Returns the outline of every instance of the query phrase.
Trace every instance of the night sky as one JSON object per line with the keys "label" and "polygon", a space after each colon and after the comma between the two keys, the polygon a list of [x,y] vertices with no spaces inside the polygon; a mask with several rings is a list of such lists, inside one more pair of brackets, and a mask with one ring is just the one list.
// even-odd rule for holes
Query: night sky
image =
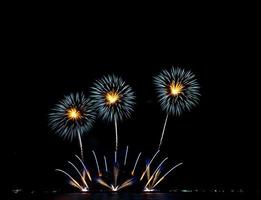
{"label": "night sky", "polygon": [[[201,96],[199,106],[190,112],[186,112],[180,117],[170,117],[167,126],[162,148],[162,155],[169,155],[169,163],[185,162],[183,166],[170,175],[160,187],[175,188],[209,188],[213,187],[236,188],[260,188],[260,141],[258,137],[256,118],[253,114],[255,110],[255,95],[250,91],[249,84],[256,85],[250,77],[252,72],[245,71],[251,69],[249,60],[240,50],[242,43],[238,44],[232,33],[226,33],[213,25],[207,29],[201,24],[195,27],[190,24],[177,24],[173,27],[161,28],[162,32],[152,23],[133,25],[126,22],[120,28],[109,23],[96,23],[84,28],[72,22],[58,24],[53,20],[51,24],[45,23],[43,19],[36,21],[22,21],[17,19],[9,36],[10,45],[6,50],[9,54],[5,74],[9,81],[3,84],[7,105],[3,105],[8,112],[4,126],[9,128],[2,131],[7,145],[6,151],[9,180],[11,189],[18,187],[27,190],[43,190],[64,188],[66,185],[64,176],[55,172],[55,168],[66,169],[66,160],[73,160],[73,153],[79,153],[77,139],[71,143],[64,141],[53,133],[48,126],[48,112],[63,96],[72,92],[84,92],[88,95],[93,81],[105,74],[114,74],[122,76],[132,87],[137,97],[137,102],[132,118],[119,123],[119,144],[122,151],[128,143],[130,152],[134,159],[139,151],[145,152],[146,157],[151,157],[158,144],[165,116],[157,102],[152,81],[152,76],[157,75],[161,70],[176,66],[191,70],[195,73],[201,86]],[[92,160],[90,151],[94,149],[101,155],[105,153],[111,153],[114,147],[114,125],[104,122],[98,119],[93,128],[83,139],[86,158]]]}

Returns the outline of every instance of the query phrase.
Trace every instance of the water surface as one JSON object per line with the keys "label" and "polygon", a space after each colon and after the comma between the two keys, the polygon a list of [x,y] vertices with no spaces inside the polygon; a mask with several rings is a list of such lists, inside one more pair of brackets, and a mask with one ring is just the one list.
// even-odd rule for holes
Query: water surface
{"label": "water surface", "polygon": [[250,199],[246,193],[66,193],[64,194],[26,194],[14,194],[11,196],[11,200],[68,200],[193,200],[198,199],[205,200],[231,200]]}

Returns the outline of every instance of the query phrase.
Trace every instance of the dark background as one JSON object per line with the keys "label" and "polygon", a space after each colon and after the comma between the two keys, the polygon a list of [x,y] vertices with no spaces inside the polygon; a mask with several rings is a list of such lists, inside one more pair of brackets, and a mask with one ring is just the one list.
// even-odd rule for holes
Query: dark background
{"label": "dark background", "polygon": [[[133,161],[140,150],[148,157],[151,157],[158,144],[165,115],[161,112],[156,100],[151,76],[157,75],[162,69],[178,66],[192,70],[199,79],[202,95],[199,106],[188,113],[184,113],[180,118],[170,117],[168,123],[162,148],[163,152],[161,157],[168,154],[170,163],[184,162],[184,165],[171,175],[160,187],[175,188],[209,188],[213,187],[228,188],[260,188],[260,149],[257,125],[257,95],[255,74],[253,61],[249,46],[250,42],[242,33],[242,21],[240,17],[221,17],[219,13],[211,9],[203,13],[194,12],[198,15],[185,16],[191,11],[185,10],[181,17],[166,11],[160,20],[157,16],[147,15],[143,18],[139,18],[134,13],[123,10],[117,15],[105,15],[98,19],[98,13],[94,16],[85,16],[86,21],[74,16],[57,15],[51,18],[47,12],[9,16],[6,41],[7,45],[5,50],[7,61],[4,65],[5,69],[2,74],[7,80],[2,84],[7,102],[4,106],[7,115],[3,126],[8,127],[4,132],[5,137],[8,172],[11,176],[7,179],[11,189],[20,188],[27,190],[46,190],[66,187],[65,178],[53,170],[57,168],[66,169],[66,160],[73,160],[73,154],[79,152],[77,141],[65,142],[50,131],[48,127],[48,111],[67,93],[79,91],[88,92],[93,81],[105,74],[114,73],[123,77],[133,88],[137,96],[137,104],[132,118],[119,123],[119,142],[122,149],[129,143],[131,156]],[[88,135],[83,140],[86,156],[95,167],[90,152],[93,148],[101,155],[111,153],[114,145],[114,126],[98,120]]]}

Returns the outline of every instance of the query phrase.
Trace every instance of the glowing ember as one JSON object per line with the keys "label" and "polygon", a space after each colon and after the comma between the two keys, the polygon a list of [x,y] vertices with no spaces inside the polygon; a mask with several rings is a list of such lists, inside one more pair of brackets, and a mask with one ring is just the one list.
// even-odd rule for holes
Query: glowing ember
{"label": "glowing ember", "polygon": [[170,87],[170,94],[173,96],[177,96],[182,92],[183,86],[183,85],[177,82],[176,85],[173,81],[169,87]]}
{"label": "glowing ember", "polygon": [[81,115],[80,111],[75,108],[71,108],[67,110],[67,115],[70,121],[71,120],[78,120],[81,116]]}
{"label": "glowing ember", "polygon": [[120,97],[118,93],[113,91],[109,92],[108,92],[105,97],[107,102],[107,104],[112,105],[116,103],[120,100]]}

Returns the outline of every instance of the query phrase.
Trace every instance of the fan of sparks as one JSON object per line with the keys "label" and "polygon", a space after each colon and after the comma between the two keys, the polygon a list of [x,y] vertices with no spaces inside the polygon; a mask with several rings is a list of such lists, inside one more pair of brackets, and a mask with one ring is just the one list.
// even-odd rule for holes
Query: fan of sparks
{"label": "fan of sparks", "polygon": [[[135,183],[138,185],[142,185],[142,191],[148,192],[155,191],[157,186],[175,169],[184,163],[179,163],[175,165],[167,171],[162,170],[162,167],[169,157],[162,158],[157,160],[160,160],[159,164],[154,164],[157,159],[159,156],[160,151],[158,151],[147,161],[145,166],[142,162],[141,156],[142,154],[141,152],[135,157],[136,159],[128,161],[128,156],[129,148],[127,145],[124,155],[123,159],[118,159],[115,157],[111,160],[107,160],[106,155],[98,157],[94,151],[91,152],[93,156],[92,163],[95,163],[96,167],[96,171],[92,170],[92,171],[89,170],[82,159],[76,155],[75,156],[77,163],[75,164],[70,161],[68,161],[69,166],[76,172],[76,176],[72,176],[70,173],[65,171],[61,169],[55,169],[67,176],[69,180],[69,184],[76,188],[82,192],[86,192],[91,190],[96,192],[95,186],[95,182],[102,186],[109,191],[115,192],[131,186]],[[140,165],[140,167],[136,166]]]}

